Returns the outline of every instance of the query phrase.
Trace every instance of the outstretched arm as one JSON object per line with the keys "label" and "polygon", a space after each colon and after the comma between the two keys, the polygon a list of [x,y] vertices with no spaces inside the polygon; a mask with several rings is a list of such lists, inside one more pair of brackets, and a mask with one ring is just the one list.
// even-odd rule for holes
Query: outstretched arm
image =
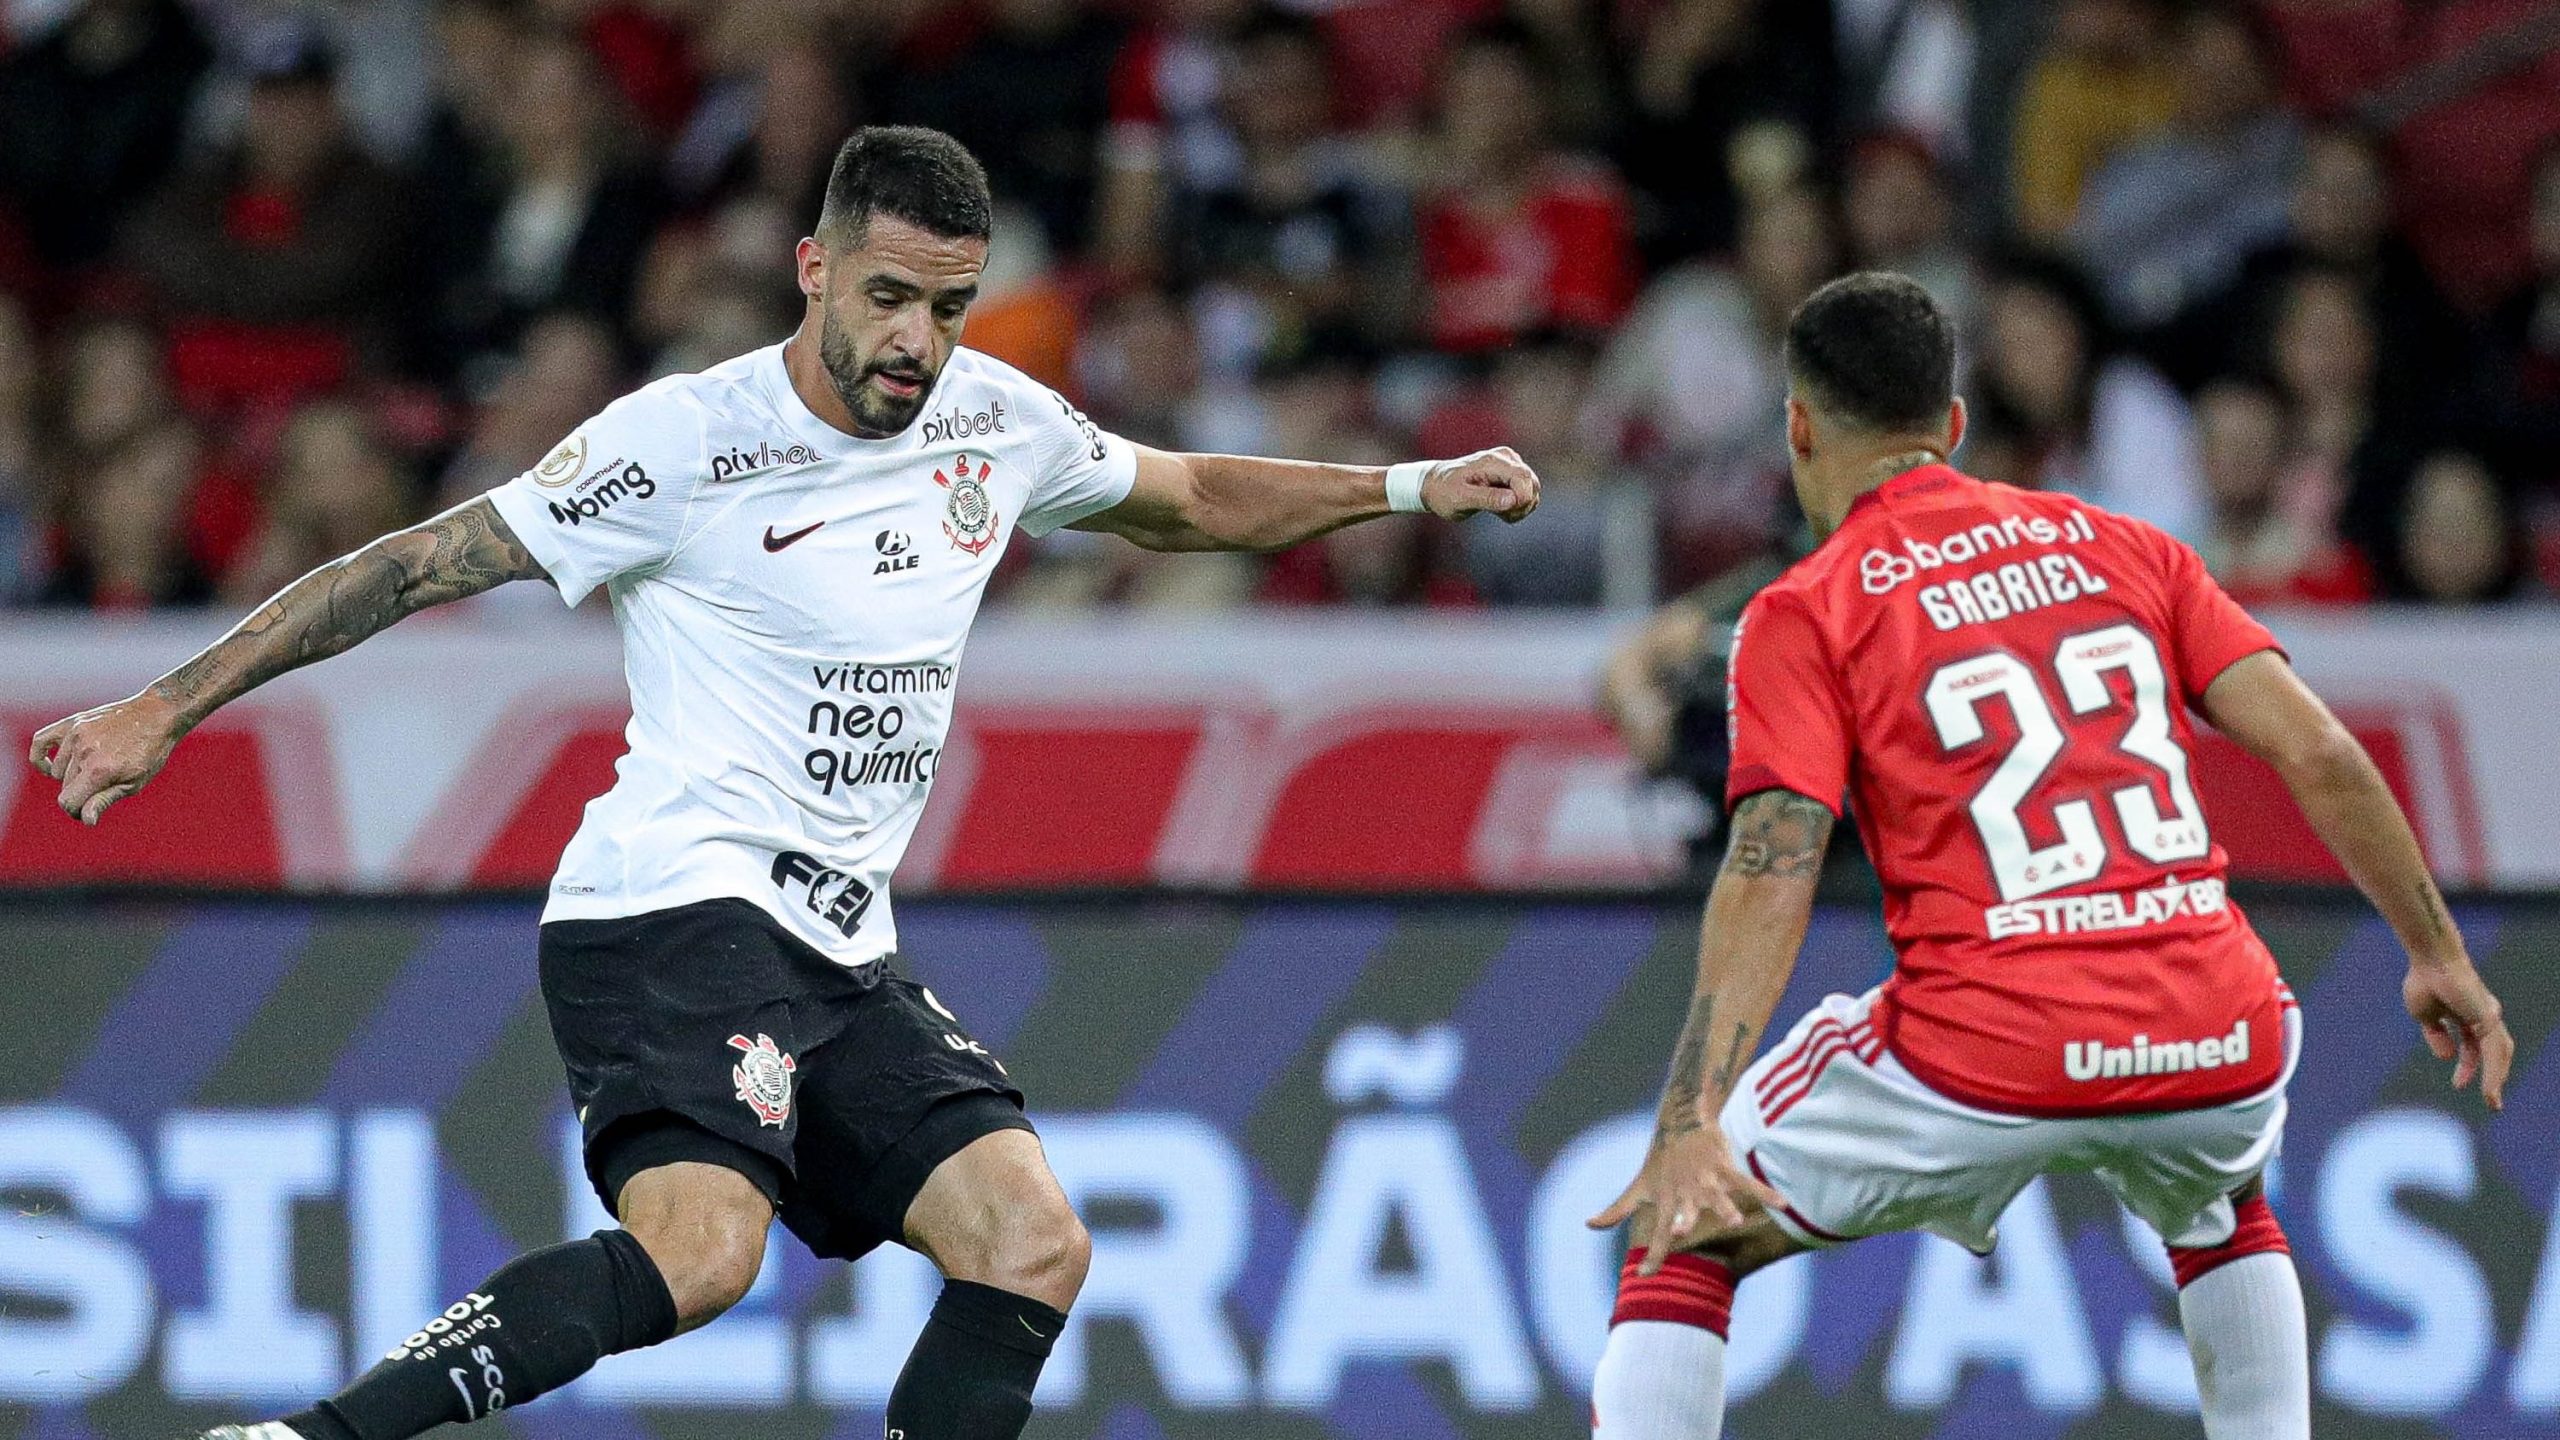
{"label": "outstretched arm", "polygon": [[177,741],[216,709],[279,674],[347,649],[408,614],[484,591],[511,580],[543,577],[544,573],[484,496],[407,529],[389,534],[296,580],[213,644],[130,698],[57,721],[35,734],[30,762],[63,785],[57,803],[85,824],[94,824],[109,805],[137,790],[160,770]]}
{"label": "outstretched arm", "polygon": [[[1117,534],[1146,549],[1161,551],[1264,551],[1284,548],[1346,526],[1392,513],[1386,469],[1254,457],[1172,453],[1137,446],[1137,478],[1127,497],[1114,507],[1076,522],[1074,528]],[[1446,520],[1491,512],[1516,523],[1538,506],[1539,478],[1515,453],[1504,447],[1433,464],[1420,486],[1421,507]]]}
{"label": "outstretched arm", "polygon": [[1595,1228],[1611,1228],[1641,1211],[1651,1212],[1646,1274],[1658,1268],[1668,1255],[1745,1224],[1753,1210],[1779,1203],[1778,1198],[1737,1166],[1718,1125],[1718,1115],[1762,1036],[1793,969],[1810,919],[1820,868],[1835,819],[1827,805],[1791,790],[1769,789],[1746,797],[1734,810],[1729,846],[1704,914],[1696,984],[1659,1106],[1655,1135],[1643,1169],[1616,1202],[1589,1222]]}
{"label": "outstretched arm", "polygon": [[2411,958],[2403,998],[2438,1058],[2456,1061],[2455,1086],[2479,1079],[2487,1104],[2499,1109],[2514,1050],[2497,998],[2481,982],[2399,803],[2365,750],[2279,653],[2263,650],[2229,665],[2204,691],[2202,708],[2216,727],[2277,771],[2320,839],[2391,926]]}

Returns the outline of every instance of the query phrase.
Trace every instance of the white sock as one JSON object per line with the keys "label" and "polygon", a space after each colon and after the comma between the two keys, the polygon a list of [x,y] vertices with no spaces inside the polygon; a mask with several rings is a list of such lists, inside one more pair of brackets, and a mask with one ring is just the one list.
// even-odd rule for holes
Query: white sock
{"label": "white sock", "polygon": [[1725,1340],[1704,1328],[1660,1320],[1625,1320],[1612,1327],[1593,1382],[1594,1440],[1718,1440],[1723,1420]]}
{"label": "white sock", "polygon": [[2300,1284],[2289,1254],[2267,1252],[2242,1256],[2197,1278],[2179,1291],[2179,1309],[2195,1367],[2207,1440],[2310,1440],[2306,1321]]}

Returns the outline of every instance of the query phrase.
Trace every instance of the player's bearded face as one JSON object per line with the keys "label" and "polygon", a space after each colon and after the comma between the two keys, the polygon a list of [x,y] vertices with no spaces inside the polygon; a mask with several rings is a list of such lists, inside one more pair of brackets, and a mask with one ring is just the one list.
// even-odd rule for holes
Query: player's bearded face
{"label": "player's bearded face", "polygon": [[986,253],[984,240],[941,237],[892,217],[875,217],[861,243],[832,255],[819,328],[819,356],[833,389],[863,433],[886,437],[903,431],[921,415],[959,337]]}
{"label": "player's bearded face", "polygon": [[832,386],[864,432],[885,436],[901,432],[918,417],[940,372],[939,360],[929,366],[920,358],[893,352],[865,354],[850,326],[840,321],[836,306],[827,308],[821,321],[820,354]]}

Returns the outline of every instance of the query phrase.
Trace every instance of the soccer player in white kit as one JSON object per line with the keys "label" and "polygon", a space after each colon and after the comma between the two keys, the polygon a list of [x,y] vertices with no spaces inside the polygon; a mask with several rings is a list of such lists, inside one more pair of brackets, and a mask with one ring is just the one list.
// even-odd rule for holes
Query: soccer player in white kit
{"label": "soccer player in white kit", "polygon": [[614,788],[590,805],[553,881],[540,932],[542,986],[585,1135],[588,1176],[622,1227],[519,1258],[453,1304],[341,1393],[280,1421],[211,1432],[231,1440],[396,1440],[526,1403],[617,1354],[711,1321],[747,1292],[776,1215],[818,1255],[852,1258],[894,1240],[930,1257],[947,1283],[888,1403],[887,1432],[904,1440],[1007,1440],[1028,1422],[1033,1384],[1086,1273],[1090,1241],[1047,1166],[1009,1077],[936,996],[897,973],[889,878],[916,825],[945,741],[968,626],[1013,533],[1077,526],[1161,550],[1268,550],[1401,510],[1522,520],[1538,505],[1538,477],[1509,450],[1380,469],[1153,451],[1099,430],[1050,389],[958,343],[986,256],[992,206],[982,169],[960,144],[933,130],[873,127],[851,137],[836,159],[816,229],[795,251],[806,311],[792,338],[701,373],[662,379],[612,404],[513,482],[304,576],[216,643],[134,696],[43,728],[31,755],[85,824],[148,781],[189,728],[270,677],[345,649],[407,614],[521,579],[547,579],[571,605],[603,588],[622,633],[633,713]]}

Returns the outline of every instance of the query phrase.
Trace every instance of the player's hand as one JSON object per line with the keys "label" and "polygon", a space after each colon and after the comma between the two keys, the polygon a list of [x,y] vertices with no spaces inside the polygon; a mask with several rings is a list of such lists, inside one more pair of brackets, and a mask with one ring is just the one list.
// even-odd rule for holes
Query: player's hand
{"label": "player's hand", "polygon": [[76,714],[43,727],[34,736],[28,759],[37,770],[62,783],[57,802],[68,815],[93,826],[109,806],[138,790],[160,771],[183,731],[175,705],[146,691],[129,699]]}
{"label": "player's hand", "polygon": [[1632,1217],[1643,1216],[1638,1235],[1649,1250],[1639,1272],[1651,1276],[1671,1255],[1741,1229],[1765,1211],[1783,1204],[1781,1197],[1746,1172],[1733,1157],[1720,1129],[1710,1125],[1671,1138],[1657,1135],[1640,1172],[1613,1204],[1585,1222],[1593,1229],[1611,1229]]}
{"label": "player's hand", "polygon": [[2421,1029],[2428,1047],[2438,1059],[2455,1061],[2454,1086],[2459,1089],[2478,1079],[2484,1100],[2492,1110],[2503,1109],[2503,1089],[2514,1058],[2515,1045],[2504,1023],[2501,1003],[2467,962],[2459,965],[2412,966],[2404,982],[2404,1004]]}
{"label": "player's hand", "polygon": [[1478,513],[1491,513],[1512,524],[1525,518],[1539,506],[1540,479],[1522,458],[1508,447],[1498,447],[1441,463],[1423,480],[1422,497],[1427,510],[1445,520],[1459,520]]}

